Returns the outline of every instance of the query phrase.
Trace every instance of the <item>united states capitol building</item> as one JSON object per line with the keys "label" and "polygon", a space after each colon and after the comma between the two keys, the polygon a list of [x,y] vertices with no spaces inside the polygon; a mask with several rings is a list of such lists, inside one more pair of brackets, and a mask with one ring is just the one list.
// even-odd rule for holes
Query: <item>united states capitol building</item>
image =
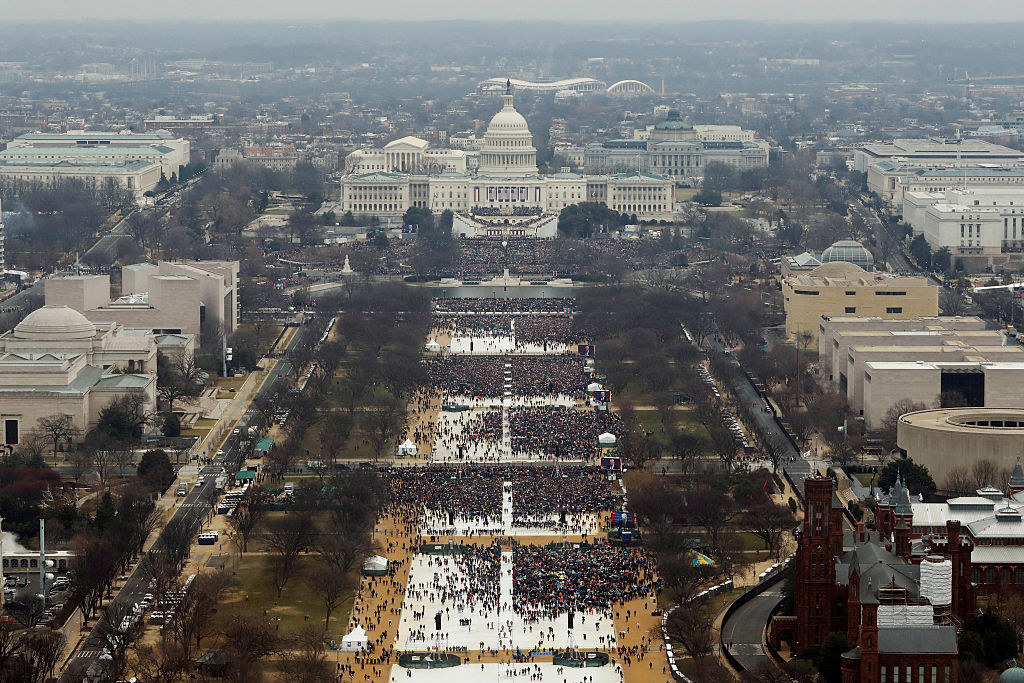
{"label": "united states capitol building", "polygon": [[553,236],[558,212],[570,205],[585,201],[602,202],[619,213],[636,214],[638,219],[668,219],[674,211],[672,178],[638,171],[601,175],[584,175],[565,171],[543,176],[538,172],[536,149],[526,120],[514,107],[511,85],[507,83],[503,108],[492,117],[485,135],[476,172],[468,172],[462,150],[431,150],[427,142],[411,136],[397,140],[379,150],[360,150],[350,155],[340,186],[340,209],[355,214],[374,215],[387,222],[395,223],[409,207],[425,207],[436,213],[449,209],[456,214],[455,231],[465,236]]}

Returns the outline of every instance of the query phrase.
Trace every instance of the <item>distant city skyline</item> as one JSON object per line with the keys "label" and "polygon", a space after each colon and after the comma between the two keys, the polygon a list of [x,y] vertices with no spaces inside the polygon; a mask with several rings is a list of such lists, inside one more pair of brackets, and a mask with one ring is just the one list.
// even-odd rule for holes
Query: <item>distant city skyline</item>
{"label": "distant city skyline", "polygon": [[678,21],[735,20],[781,22],[876,21],[909,21],[927,23],[972,23],[1024,21],[1024,4],[1014,0],[980,0],[967,4],[945,0],[908,0],[902,3],[868,0],[857,3],[839,3],[816,0],[789,0],[767,4],[760,0],[721,0],[715,3],[667,2],[663,0],[637,0],[627,3],[616,0],[520,0],[513,2],[470,0],[447,0],[442,3],[427,3],[410,0],[394,0],[384,6],[367,3],[341,3],[325,0],[300,0],[286,4],[269,0],[248,0],[244,3],[219,0],[179,0],[170,2],[141,4],[122,0],[60,0],[49,4],[26,3],[20,0],[0,0],[0,12],[7,21],[27,20],[146,19],[261,20],[300,22],[313,19],[362,20],[433,20],[610,21]]}

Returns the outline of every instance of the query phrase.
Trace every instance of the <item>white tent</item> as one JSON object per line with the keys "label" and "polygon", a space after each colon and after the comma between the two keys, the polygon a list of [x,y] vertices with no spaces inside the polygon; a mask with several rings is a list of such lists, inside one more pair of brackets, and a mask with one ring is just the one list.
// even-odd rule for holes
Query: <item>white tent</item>
{"label": "white tent", "polygon": [[425,346],[426,351],[431,352],[440,352],[441,348],[440,344],[434,339],[430,339]]}
{"label": "white tent", "polygon": [[357,624],[350,633],[343,636],[341,644],[341,651],[360,651],[365,649],[368,645],[368,640],[366,630],[361,627]]}
{"label": "white tent", "polygon": [[378,555],[374,555],[366,559],[363,564],[363,571],[364,573],[377,575],[386,573],[388,568],[388,562],[387,558]]}
{"label": "white tent", "polygon": [[587,392],[603,391],[603,387],[600,383],[594,382],[587,385]]}
{"label": "white tent", "polygon": [[403,456],[415,456],[418,452],[418,448],[411,440],[407,439],[398,448],[398,455]]}
{"label": "white tent", "polygon": [[599,435],[598,440],[599,444],[604,445],[611,445],[615,444],[617,440],[616,436],[608,432],[606,432]]}

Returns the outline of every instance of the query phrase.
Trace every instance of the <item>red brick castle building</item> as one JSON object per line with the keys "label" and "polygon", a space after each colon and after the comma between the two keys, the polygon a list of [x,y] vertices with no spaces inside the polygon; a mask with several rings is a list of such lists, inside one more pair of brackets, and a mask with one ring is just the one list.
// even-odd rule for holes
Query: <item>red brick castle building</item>
{"label": "red brick castle building", "polygon": [[854,526],[845,522],[843,505],[834,494],[831,478],[810,478],[805,481],[804,522],[798,534],[798,548],[795,563],[794,615],[774,617],[770,635],[774,646],[787,639],[794,651],[801,652],[820,647],[829,633],[843,632],[852,649],[843,655],[843,683],[951,683],[957,680],[957,631],[976,611],[971,560],[973,545],[961,532],[959,522],[949,520],[943,537],[935,535],[912,546],[909,523],[910,503],[908,491],[899,479],[893,489],[889,505],[880,510],[878,530],[867,530],[862,522]]}

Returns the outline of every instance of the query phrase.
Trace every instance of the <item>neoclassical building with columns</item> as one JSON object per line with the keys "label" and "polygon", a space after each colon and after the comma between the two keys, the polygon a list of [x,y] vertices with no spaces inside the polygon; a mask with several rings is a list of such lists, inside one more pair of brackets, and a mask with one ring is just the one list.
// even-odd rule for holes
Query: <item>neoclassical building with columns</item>
{"label": "neoclassical building with columns", "polygon": [[473,173],[466,171],[464,154],[458,157],[459,150],[430,150],[425,141],[407,137],[391,143],[381,151],[369,150],[354,154],[357,158],[346,162],[346,173],[340,181],[340,200],[343,211],[373,215],[393,223],[410,207],[425,207],[436,213],[449,209],[488,226],[490,234],[508,224],[514,230],[518,219],[556,213],[567,206],[586,201],[603,202],[618,213],[635,214],[638,219],[669,219],[674,211],[672,179],[658,175],[638,172],[603,175],[581,175],[564,170],[551,175],[540,175],[537,164],[537,152],[526,120],[514,107],[511,86],[507,85],[502,108],[490,121],[480,153],[478,169]]}

